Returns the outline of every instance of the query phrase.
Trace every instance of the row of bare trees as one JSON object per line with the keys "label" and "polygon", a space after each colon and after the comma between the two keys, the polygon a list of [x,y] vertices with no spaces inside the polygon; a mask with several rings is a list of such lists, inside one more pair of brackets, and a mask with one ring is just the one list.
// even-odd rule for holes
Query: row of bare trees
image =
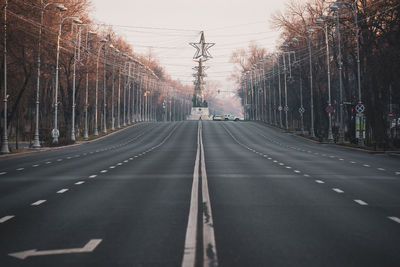
{"label": "row of bare trees", "polygon": [[400,64],[400,31],[400,0],[348,0],[335,2],[323,0],[293,1],[287,5],[286,12],[277,14],[271,19],[276,28],[282,31],[281,40],[276,51],[267,51],[253,43],[248,49],[237,50],[232,56],[232,62],[238,66],[238,72],[234,75],[240,86],[239,94],[245,107],[246,115],[249,119],[262,120],[288,129],[295,130],[330,141],[342,142],[346,140],[356,143],[383,146],[400,146],[399,120],[400,116],[400,78],[399,74]]}
{"label": "row of bare trees", "polygon": [[[1,109],[3,139],[2,152],[8,138],[33,141],[37,127],[40,144],[52,145],[54,140],[51,134],[55,126],[55,109],[57,109],[57,127],[59,134],[58,144],[70,143],[72,131],[77,138],[90,138],[96,131],[103,132],[102,129],[113,129],[136,121],[151,120],[181,120],[190,110],[190,102],[191,88],[170,79],[158,62],[150,57],[134,53],[131,46],[110,27],[105,27],[95,23],[88,17],[89,2],[85,0],[52,1],[38,0],[1,0],[2,18],[2,41],[0,45],[4,61],[0,68],[2,74],[0,79],[2,92],[8,95],[2,100],[8,105]],[[59,58],[57,66],[57,43],[59,35]],[[75,125],[71,123],[75,112]],[[57,71],[58,73],[58,84],[56,89]],[[84,136],[87,127],[88,136]]]}

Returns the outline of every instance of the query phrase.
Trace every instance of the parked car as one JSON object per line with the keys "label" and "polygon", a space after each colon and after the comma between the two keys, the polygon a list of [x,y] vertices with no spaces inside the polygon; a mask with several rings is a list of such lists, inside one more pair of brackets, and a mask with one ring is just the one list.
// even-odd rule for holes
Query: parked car
{"label": "parked car", "polygon": [[235,116],[228,114],[226,115],[224,115],[224,119],[225,121],[229,121],[232,120],[232,122],[235,118]]}
{"label": "parked car", "polygon": [[222,121],[223,120],[223,116],[221,115],[214,115],[213,118],[214,121]]}

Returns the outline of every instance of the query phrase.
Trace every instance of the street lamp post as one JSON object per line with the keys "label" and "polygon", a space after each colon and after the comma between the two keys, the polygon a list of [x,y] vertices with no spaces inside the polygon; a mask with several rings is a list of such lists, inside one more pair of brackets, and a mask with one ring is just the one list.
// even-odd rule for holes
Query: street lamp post
{"label": "street lamp post", "polygon": [[40,17],[40,22],[38,40],[38,44],[37,65],[37,76],[36,97],[36,103],[35,126],[34,139],[32,147],[37,149],[41,147],[40,143],[39,130],[39,118],[40,108],[39,110],[40,104],[39,100],[40,92],[40,87],[41,65],[41,42],[42,34],[43,22],[44,12],[46,8],[47,7],[52,4],[59,4],[58,2],[54,2],[46,3],[46,4],[41,0],[40,5],[41,12]]}
{"label": "street lamp post", "polygon": [[[337,4],[342,4],[350,6],[353,9],[354,13],[354,20],[356,32],[356,52],[357,60],[356,58],[357,64],[357,75],[358,97],[358,104],[362,105],[361,92],[361,84],[360,63],[360,53],[359,36],[358,15],[357,16],[358,7],[357,0],[352,1],[354,2],[336,1],[336,5],[339,13],[339,7]],[[358,146],[362,148],[365,144],[364,143],[364,138],[362,133],[361,132],[358,138]],[[358,113],[357,115],[359,118],[361,122],[363,118],[363,113]]]}
{"label": "street lamp post", "polygon": [[115,70],[116,58],[119,53],[119,49],[115,48],[111,43],[109,47],[113,49],[114,51],[114,58],[112,68],[112,88],[111,113],[111,130],[114,131],[115,129],[115,125],[114,108],[114,97],[115,75]]}
{"label": "street lamp post", "polygon": [[106,58],[107,48],[106,50],[106,45],[103,46],[104,58],[104,64],[103,83],[103,133],[106,134],[107,134],[107,123],[106,119],[107,111],[107,100],[106,96],[107,88],[106,67],[107,60]]}
{"label": "street lamp post", "polygon": [[62,25],[63,21],[70,18],[75,19],[78,17],[74,16],[62,17],[62,12],[68,11],[67,10],[67,9],[64,5],[60,4],[56,6],[58,10],[59,8],[59,21],[57,38],[56,59],[56,69],[55,86],[54,91],[55,89],[54,108],[54,127],[52,131],[53,143],[56,144],[58,143],[59,132],[57,122],[58,124],[58,98],[59,76],[59,62],[60,46],[60,42]]}
{"label": "street lamp post", "polygon": [[339,7],[335,4],[334,4],[330,6],[330,9],[336,13],[336,30],[338,42],[338,52],[339,84],[339,100],[340,104],[339,109],[339,115],[340,121],[339,136],[338,143],[343,144],[344,142],[344,120],[343,115],[344,117],[343,102],[343,89],[342,72],[342,68],[343,62],[342,64],[341,43],[340,27],[339,12]]}
{"label": "street lamp post", "polygon": [[81,28],[79,27],[82,23],[82,21],[75,18],[74,23],[79,29],[78,28],[75,35],[74,48],[74,55],[73,74],[73,82],[72,105],[72,118],[71,139],[74,143],[76,139],[75,136],[75,111],[76,105],[75,101],[76,83],[76,64],[77,58],[76,60],[77,52],[78,34],[80,35]]}
{"label": "street lamp post", "polygon": [[[326,54],[327,62],[327,69],[328,87],[328,108],[331,109],[331,91],[330,72],[329,52],[329,45],[327,24],[325,22],[324,27],[316,27],[323,30],[325,35]],[[333,138],[332,129],[332,119],[331,112],[328,112],[329,125],[328,128],[328,140],[329,144],[334,142]],[[316,20],[317,24],[324,24],[324,19],[320,18]]]}
{"label": "street lamp post", "polygon": [[[285,123],[286,131],[289,131],[288,122],[288,104],[287,83],[287,74],[286,57],[286,52],[283,52],[283,56],[284,72],[284,85],[285,103],[285,109],[284,107],[285,115]],[[286,46],[284,45],[283,47],[286,47],[287,45]],[[290,57],[290,54],[289,55]]]}
{"label": "street lamp post", "polygon": [[[315,138],[314,121],[314,110],[313,91],[313,80],[312,61],[312,57],[311,42],[309,37],[301,36],[297,36],[297,38],[301,38],[305,39],[307,42],[309,54],[309,64],[310,92],[310,116],[311,118],[310,137]],[[310,29],[306,32],[308,33],[312,33],[314,29]],[[297,39],[295,38],[292,39],[294,40],[292,41],[297,42]]]}
{"label": "street lamp post", "polygon": [[7,122],[7,97],[8,99],[7,90],[7,14],[8,0],[5,0],[4,11],[4,48],[3,52],[4,62],[4,96],[3,100],[4,106],[4,122],[2,140],[1,149],[1,153],[3,154],[7,154],[10,152],[8,147],[8,143]]}
{"label": "street lamp post", "polygon": [[98,130],[98,94],[99,72],[99,66],[100,50],[102,47],[102,45],[106,46],[105,45],[107,41],[106,39],[103,39],[99,42],[101,43],[99,46],[97,55],[96,74],[96,78],[95,97],[95,123],[94,132],[94,136],[98,136],[99,135]]}
{"label": "street lamp post", "polygon": [[88,41],[89,37],[89,34],[96,34],[95,32],[91,32],[89,29],[89,27],[87,27],[86,38],[86,49],[85,47],[87,57],[86,58],[86,79],[85,98],[85,102],[84,111],[85,115],[84,130],[83,138],[84,140],[88,140],[89,139],[88,130],[88,107],[89,87],[89,61],[90,57]]}

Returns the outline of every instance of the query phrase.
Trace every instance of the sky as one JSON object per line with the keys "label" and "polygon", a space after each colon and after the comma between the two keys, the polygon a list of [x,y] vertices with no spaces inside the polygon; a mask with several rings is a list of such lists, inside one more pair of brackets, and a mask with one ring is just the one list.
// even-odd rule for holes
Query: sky
{"label": "sky", "polygon": [[101,23],[112,25],[115,31],[131,44],[136,53],[147,53],[150,49],[161,65],[172,78],[181,80],[184,84],[192,84],[194,71],[191,69],[196,65],[192,58],[196,50],[187,43],[198,42],[200,37],[200,31],[204,31],[206,42],[217,43],[209,50],[213,57],[206,63],[208,67],[206,81],[218,81],[221,86],[221,97],[232,95],[229,91],[234,90],[234,83],[228,79],[233,69],[233,65],[230,61],[230,56],[235,49],[247,47],[251,41],[256,41],[256,43],[270,51],[274,50],[279,33],[271,28],[270,21],[271,15],[280,10],[284,11],[286,1],[272,0],[204,0],[200,1],[186,0],[135,0],[131,1],[123,0],[92,0],[92,18]]}

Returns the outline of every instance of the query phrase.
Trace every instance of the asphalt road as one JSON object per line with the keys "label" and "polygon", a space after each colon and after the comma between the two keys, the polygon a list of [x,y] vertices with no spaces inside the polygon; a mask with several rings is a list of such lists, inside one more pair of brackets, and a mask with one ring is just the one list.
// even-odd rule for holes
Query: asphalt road
{"label": "asphalt road", "polygon": [[0,266],[236,266],[400,266],[400,158],[383,154],[374,154],[333,145],[315,143],[278,129],[254,122],[239,122],[187,121],[170,123],[144,123],[133,126],[94,142],[55,150],[0,158]]}

